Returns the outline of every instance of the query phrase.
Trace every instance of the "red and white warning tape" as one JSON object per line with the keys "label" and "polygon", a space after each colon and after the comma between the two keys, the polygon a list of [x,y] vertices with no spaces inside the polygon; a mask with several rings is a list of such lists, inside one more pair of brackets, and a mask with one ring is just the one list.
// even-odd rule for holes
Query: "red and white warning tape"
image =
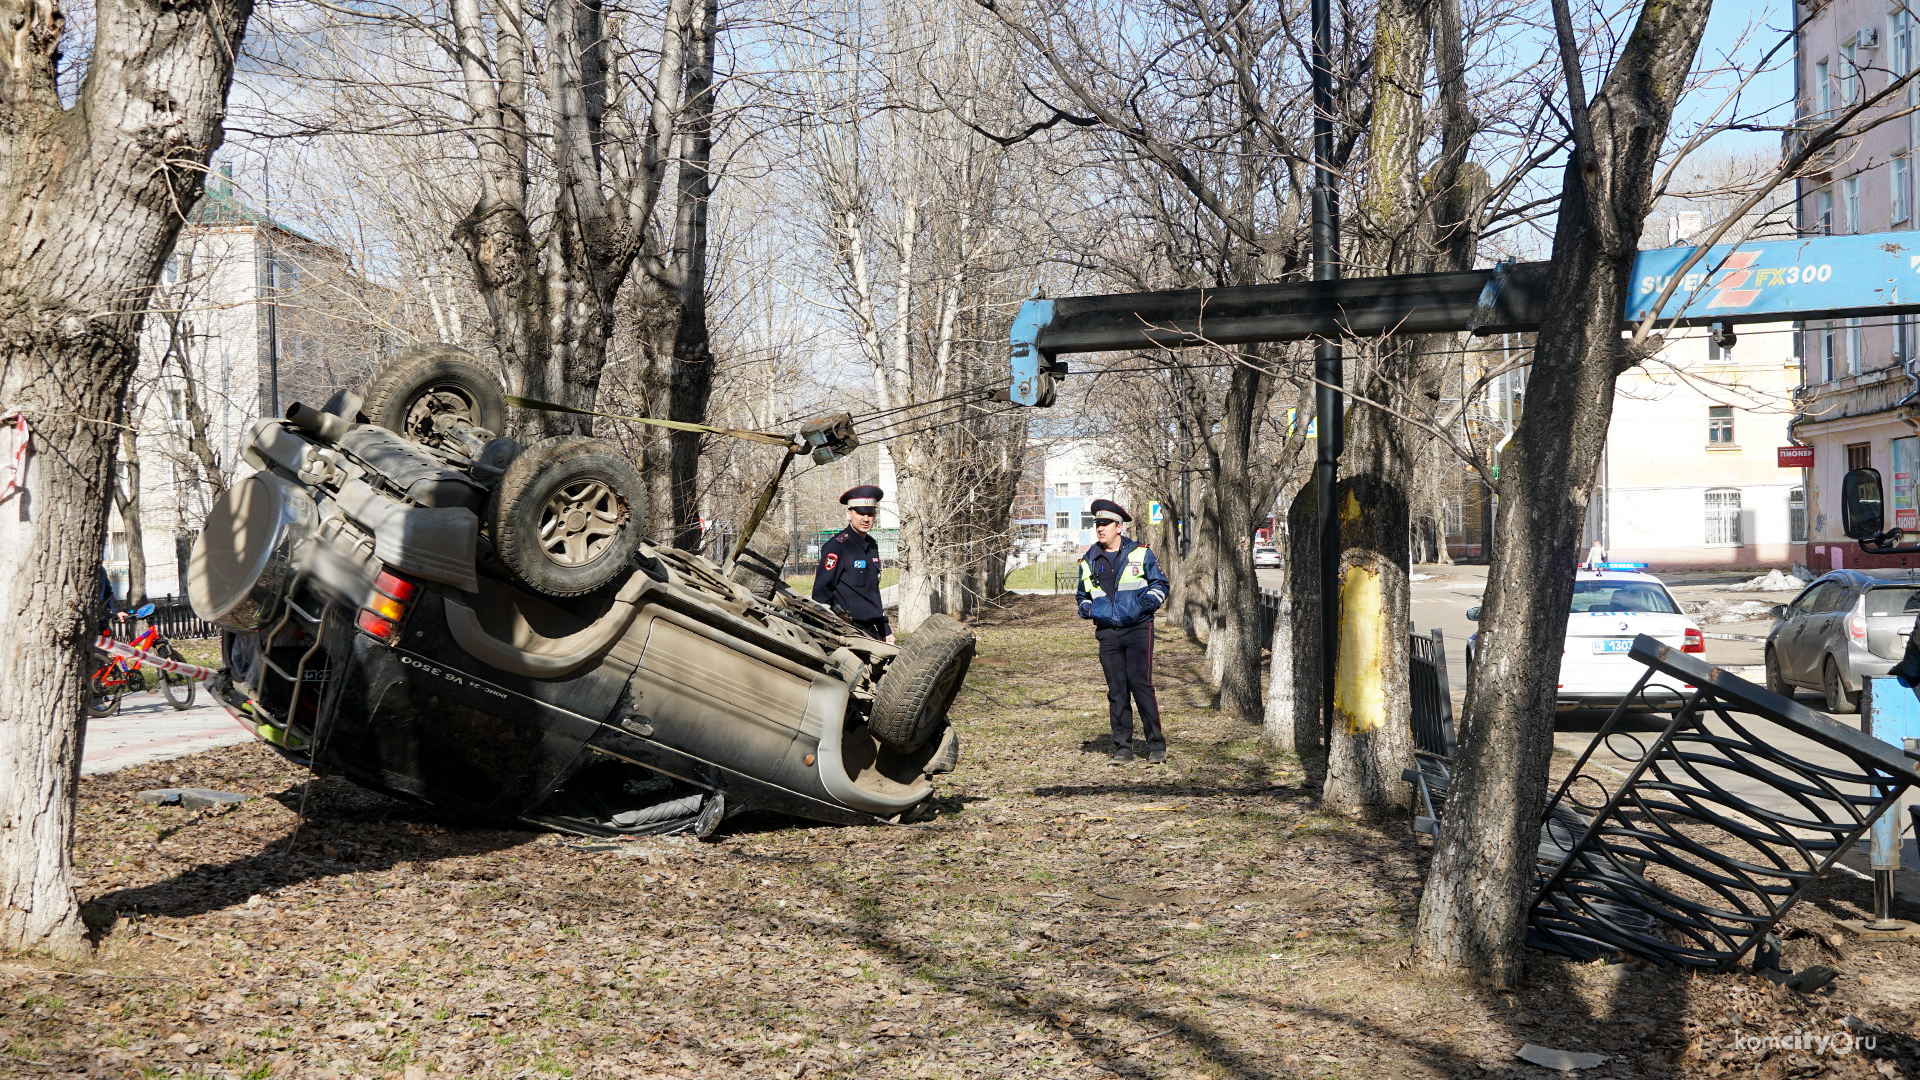
{"label": "red and white warning tape", "polygon": [[161,658],[146,650],[137,649],[113,639],[110,635],[103,634],[95,641],[95,648],[113,655],[133,659],[162,671],[185,675],[196,681],[204,681],[213,677],[215,669],[180,661]]}

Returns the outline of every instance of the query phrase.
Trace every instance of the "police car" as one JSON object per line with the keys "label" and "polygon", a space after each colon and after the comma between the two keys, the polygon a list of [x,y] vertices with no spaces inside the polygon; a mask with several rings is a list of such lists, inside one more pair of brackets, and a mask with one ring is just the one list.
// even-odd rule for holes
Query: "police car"
{"label": "police car", "polygon": [[[1705,634],[1682,610],[1660,579],[1644,573],[1645,563],[1603,563],[1577,571],[1560,668],[1557,701],[1560,709],[1616,706],[1630,693],[1647,669],[1628,656],[1634,638],[1643,633],[1691,654],[1705,652]],[[1644,696],[1652,706],[1676,699],[1683,688],[1657,675],[1647,686]],[[1471,682],[1481,632],[1477,631],[1468,640],[1467,661]],[[1469,608],[1467,618],[1478,622],[1480,607]]]}

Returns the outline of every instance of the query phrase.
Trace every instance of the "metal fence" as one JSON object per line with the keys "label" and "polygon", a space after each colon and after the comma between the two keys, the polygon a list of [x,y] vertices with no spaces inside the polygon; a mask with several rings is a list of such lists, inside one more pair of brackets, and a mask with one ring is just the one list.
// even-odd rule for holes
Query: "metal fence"
{"label": "metal fence", "polygon": [[143,632],[146,625],[157,625],[162,636],[173,640],[218,637],[219,629],[194,613],[188,600],[183,597],[168,596],[148,598],[156,606],[153,614],[146,620],[111,620],[112,634],[119,640],[130,640]]}
{"label": "metal fence", "polygon": [[1444,641],[1441,629],[1433,628],[1428,635],[1410,634],[1410,692],[1412,708],[1412,725],[1416,748],[1450,758],[1454,750],[1454,728]]}
{"label": "metal fence", "polygon": [[[1548,829],[1529,915],[1529,943],[1536,948],[1584,960],[1618,951],[1671,968],[1729,971],[1757,948],[1776,924],[1882,813],[1895,813],[1903,789],[1920,784],[1920,775],[1899,749],[1642,634],[1628,654],[1648,669],[1639,686],[1609,719],[1548,803],[1547,814],[1571,818],[1573,829]],[[1635,732],[1627,722],[1649,682],[1661,674],[1687,686],[1686,698],[1659,732]],[[1590,761],[1601,749],[1627,762],[1628,773]],[[1809,741],[1825,751],[1817,762],[1804,755]]]}

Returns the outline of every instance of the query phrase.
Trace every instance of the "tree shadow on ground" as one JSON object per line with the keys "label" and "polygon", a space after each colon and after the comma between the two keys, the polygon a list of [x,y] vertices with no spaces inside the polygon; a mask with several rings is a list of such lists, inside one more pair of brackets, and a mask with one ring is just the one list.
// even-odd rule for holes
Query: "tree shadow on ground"
{"label": "tree shadow on ground", "polygon": [[[221,863],[204,863],[153,884],[109,890],[84,902],[97,912],[130,912],[185,917],[243,905],[257,894],[300,882],[486,854],[526,844],[541,834],[534,831],[502,829],[393,799],[335,778],[319,778],[306,793],[304,817],[296,827],[262,844],[257,852]],[[187,833],[221,815],[225,808],[210,808],[163,832],[163,837]],[[305,783],[265,796],[299,813]]]}

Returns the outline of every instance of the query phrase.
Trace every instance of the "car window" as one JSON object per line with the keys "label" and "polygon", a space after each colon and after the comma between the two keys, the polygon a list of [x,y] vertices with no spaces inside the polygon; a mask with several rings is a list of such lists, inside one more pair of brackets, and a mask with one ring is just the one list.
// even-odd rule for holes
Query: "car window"
{"label": "car window", "polygon": [[1814,605],[1821,591],[1825,587],[1825,583],[1816,583],[1811,585],[1798,597],[1790,604],[1788,614],[1790,618],[1808,615],[1815,610]]}
{"label": "car window", "polygon": [[1920,614],[1920,586],[1876,587],[1867,593],[1866,612],[1868,616],[1892,616]]}
{"label": "car window", "polygon": [[1651,612],[1677,615],[1679,611],[1665,589],[1654,583],[1595,579],[1577,581],[1571,607],[1572,613],[1595,612],[1613,613],[1632,612]]}
{"label": "car window", "polygon": [[1830,581],[1823,584],[1814,599],[1812,610],[1816,613],[1829,613],[1844,610],[1852,591],[1844,583],[1839,581]]}

